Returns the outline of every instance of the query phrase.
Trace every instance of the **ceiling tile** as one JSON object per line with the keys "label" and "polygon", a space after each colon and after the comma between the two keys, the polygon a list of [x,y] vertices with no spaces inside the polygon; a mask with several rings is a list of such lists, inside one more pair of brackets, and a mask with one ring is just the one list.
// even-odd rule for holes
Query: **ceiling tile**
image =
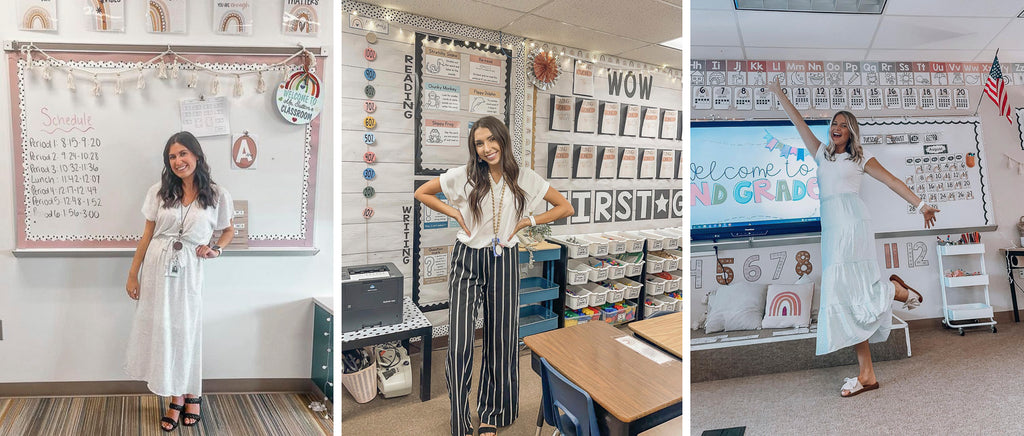
{"label": "ceiling tile", "polygon": [[927,17],[901,17],[884,17],[878,29],[872,48],[891,49],[979,49],[985,47],[1008,23],[1007,19],[999,18]]}
{"label": "ceiling tile", "polygon": [[[1014,50],[1000,49],[998,53],[999,57],[1000,63],[1024,63],[1024,50]],[[996,50],[983,50],[978,52],[972,61],[979,62],[991,63],[996,53]]]}
{"label": "ceiling tile", "polygon": [[708,10],[691,10],[690,31],[692,45],[740,45],[740,36],[734,11]]}
{"label": "ceiling tile", "polygon": [[[776,47],[804,47],[813,46],[841,48],[868,48],[873,34],[880,18],[875,15],[801,13],[749,11],[736,11],[742,39],[747,46]],[[841,34],[831,33],[829,29],[856,29],[856,31],[845,32]]]}
{"label": "ceiling tile", "polygon": [[985,48],[994,50],[998,48],[1016,48],[1021,46],[1021,41],[1024,41],[1024,20],[1018,19],[1014,19],[1009,24],[1002,28],[1000,32],[993,38]]}
{"label": "ceiling tile", "polygon": [[503,0],[476,0],[489,4],[523,12],[528,12],[546,3],[551,0],[517,0],[513,1]]}
{"label": "ceiling tile", "polygon": [[465,24],[485,29],[498,29],[520,17],[522,13],[501,7],[473,1],[460,1],[457,6],[449,0],[366,0],[366,2],[388,8],[457,23]]}
{"label": "ceiling tile", "polygon": [[690,59],[743,59],[744,55],[743,50],[737,46],[691,46],[690,53]]}
{"label": "ceiling tile", "polygon": [[537,9],[533,14],[550,19],[652,43],[667,41],[682,36],[682,8],[656,0],[632,0],[625,2],[618,0],[556,0]]}
{"label": "ceiling tile", "polygon": [[508,33],[534,39],[602,53],[617,53],[646,46],[648,43],[605,33],[564,24],[560,22],[531,15],[527,15],[501,30]]}
{"label": "ceiling tile", "polygon": [[873,49],[868,51],[867,60],[884,61],[929,61],[968,62],[973,60],[977,54],[979,50],[922,50],[918,49],[910,50],[888,49]]}
{"label": "ceiling tile", "polygon": [[1009,18],[1016,17],[1024,7],[1020,2],[1001,0],[973,0],[969,1],[957,0],[890,0],[886,3],[884,12],[886,16],[905,15],[922,16],[957,17],[994,17]]}
{"label": "ceiling tile", "polygon": [[770,48],[748,47],[745,50],[747,59],[752,60],[819,60],[839,61],[846,60],[851,61],[862,60],[868,51],[864,49],[835,49],[831,48],[827,49],[807,48]]}
{"label": "ceiling tile", "polygon": [[683,57],[682,51],[669,48],[655,44],[652,44],[647,46],[623,52],[615,55],[624,58],[659,65],[667,65],[673,68],[682,69]]}

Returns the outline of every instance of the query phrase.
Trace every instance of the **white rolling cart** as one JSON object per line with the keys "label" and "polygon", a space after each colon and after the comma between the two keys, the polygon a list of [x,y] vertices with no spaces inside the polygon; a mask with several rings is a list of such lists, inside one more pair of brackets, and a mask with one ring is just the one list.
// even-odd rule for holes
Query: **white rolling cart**
{"label": "white rolling cart", "polygon": [[[984,244],[976,244],[952,245],[939,245],[937,248],[943,304],[943,324],[949,328],[956,328],[963,337],[966,327],[990,326],[991,332],[996,333],[996,322],[993,317],[993,309],[990,303],[988,286],[989,280],[986,270],[984,258],[985,249]],[[980,269],[980,275],[953,277],[945,277],[946,263],[943,259],[948,256],[975,256]],[[949,304],[947,294],[952,288],[962,288],[965,287],[983,287],[984,302],[980,302],[960,304]],[[987,317],[988,321],[984,321]]]}

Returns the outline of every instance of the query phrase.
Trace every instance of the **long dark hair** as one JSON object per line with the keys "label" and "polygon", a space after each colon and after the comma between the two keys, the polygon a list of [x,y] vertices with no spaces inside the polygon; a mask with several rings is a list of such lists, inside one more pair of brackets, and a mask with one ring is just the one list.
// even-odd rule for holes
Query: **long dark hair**
{"label": "long dark hair", "polygon": [[163,201],[163,208],[169,208],[180,204],[184,195],[182,180],[174,174],[170,166],[169,157],[170,147],[176,143],[186,147],[196,158],[196,163],[193,175],[193,183],[197,190],[196,200],[201,208],[206,208],[215,205],[216,194],[213,188],[214,182],[210,174],[210,170],[200,144],[192,133],[185,131],[173,134],[168,140],[163,150],[163,157],[164,167],[162,171],[161,184],[158,195]]}
{"label": "long dark hair", "polygon": [[469,149],[469,161],[467,165],[468,183],[473,187],[469,195],[469,205],[475,219],[479,222],[481,215],[480,201],[489,193],[491,188],[489,167],[488,163],[478,156],[475,143],[475,134],[478,128],[488,128],[500,146],[500,156],[503,178],[513,194],[517,215],[521,217],[525,203],[525,191],[518,184],[519,166],[515,161],[511,147],[510,135],[507,127],[503,122],[492,116],[486,116],[476,121],[469,133],[468,145]]}

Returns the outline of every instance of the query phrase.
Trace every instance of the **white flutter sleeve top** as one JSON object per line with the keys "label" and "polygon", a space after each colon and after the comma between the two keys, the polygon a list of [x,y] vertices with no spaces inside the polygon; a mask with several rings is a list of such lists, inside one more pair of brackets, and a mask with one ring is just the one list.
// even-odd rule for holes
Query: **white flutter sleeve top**
{"label": "white flutter sleeve top", "polygon": [[[441,189],[450,204],[461,212],[465,223],[472,235],[467,235],[461,228],[457,235],[458,241],[471,248],[482,248],[489,247],[495,235],[493,229],[494,211],[491,204],[491,192],[481,199],[481,220],[475,219],[469,205],[468,197],[473,187],[468,182],[466,165],[450,169],[440,176]],[[520,241],[511,233],[520,219],[537,209],[551,184],[530,168],[520,167],[517,185],[525,191],[525,202],[522,215],[516,214],[514,197],[508,186],[503,183],[497,182],[505,188],[494,190],[495,207],[501,210],[500,224],[498,236],[506,247],[514,246]],[[498,193],[502,193],[501,198],[502,205],[498,206]]]}

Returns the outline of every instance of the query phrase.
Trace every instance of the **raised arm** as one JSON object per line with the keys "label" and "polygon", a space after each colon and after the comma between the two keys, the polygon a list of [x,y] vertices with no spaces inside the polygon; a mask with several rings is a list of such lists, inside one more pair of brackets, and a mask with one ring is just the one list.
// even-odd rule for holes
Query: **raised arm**
{"label": "raised arm", "polygon": [[767,87],[774,92],[782,105],[787,115],[798,131],[805,146],[812,156],[816,155],[817,150],[821,143],[819,139],[815,136],[801,115],[783,91],[778,81],[772,81]]}
{"label": "raised arm", "polygon": [[415,191],[414,195],[415,199],[431,209],[444,214],[456,220],[460,225],[468,237],[471,234],[464,221],[464,219],[460,211],[436,197],[436,194],[442,192],[440,177],[436,177],[422,185]]}
{"label": "raised arm", "polygon": [[[874,178],[887,186],[899,196],[915,207],[922,203],[922,199],[915,194],[905,183],[897,178],[884,168],[875,158],[871,158],[865,165],[865,171]],[[920,209],[924,216],[925,228],[929,228],[934,225],[936,218],[935,214],[941,211],[930,205],[926,204]]]}

